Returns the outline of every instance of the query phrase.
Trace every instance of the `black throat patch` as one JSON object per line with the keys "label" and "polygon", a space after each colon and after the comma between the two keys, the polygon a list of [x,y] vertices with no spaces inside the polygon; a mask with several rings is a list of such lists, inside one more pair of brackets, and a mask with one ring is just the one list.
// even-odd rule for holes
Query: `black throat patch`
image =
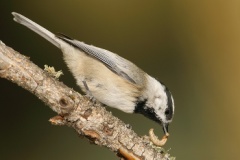
{"label": "black throat patch", "polygon": [[146,106],[146,101],[148,100],[141,100],[143,101],[138,101],[136,104],[135,108],[134,113],[138,113],[142,114],[146,117],[158,123],[162,123],[161,122],[157,117],[156,113],[155,113],[153,108],[150,108]]}

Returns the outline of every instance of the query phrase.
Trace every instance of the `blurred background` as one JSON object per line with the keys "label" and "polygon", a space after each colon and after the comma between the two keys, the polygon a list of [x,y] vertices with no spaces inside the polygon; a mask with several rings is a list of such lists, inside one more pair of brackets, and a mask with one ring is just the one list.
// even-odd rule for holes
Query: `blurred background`
{"label": "blurred background", "polygon": [[[60,32],[87,43],[112,51],[133,62],[148,73],[165,83],[170,89],[175,99],[176,110],[173,122],[170,126],[170,137],[165,149],[173,156],[180,160],[224,159],[239,159],[240,131],[239,125],[240,103],[239,99],[240,81],[240,4],[240,0],[199,0],[195,1],[185,0],[158,0],[142,1],[134,0],[128,1],[106,0],[74,0],[70,1],[58,0],[45,0],[37,1],[23,0],[19,1],[7,0],[2,0],[0,7],[0,39],[7,45],[27,56],[35,63],[42,68],[46,64],[54,67],[58,70],[63,70],[64,74],[59,80],[78,91],[80,91],[62,59],[61,51],[39,36],[28,29],[14,22],[11,15],[12,11],[18,12],[54,32]],[[0,79],[0,123],[1,127],[0,138],[0,159],[5,160],[17,159],[22,160],[65,159],[74,160],[85,159],[89,160],[100,159],[118,159],[115,155],[105,148],[92,145],[85,139],[79,138],[72,128],[53,126],[47,120],[56,114],[29,92],[4,79]],[[131,125],[139,135],[146,135],[152,126],[160,137],[163,133],[160,126],[140,115],[130,115],[117,110],[106,108],[126,123]]]}

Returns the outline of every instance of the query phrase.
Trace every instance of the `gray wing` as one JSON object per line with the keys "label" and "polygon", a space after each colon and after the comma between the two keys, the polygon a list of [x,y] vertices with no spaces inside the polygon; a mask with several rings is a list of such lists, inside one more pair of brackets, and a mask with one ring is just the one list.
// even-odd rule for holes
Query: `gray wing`
{"label": "gray wing", "polygon": [[132,83],[137,84],[141,86],[144,83],[145,79],[144,72],[131,62],[119,56],[118,55],[104,49],[103,49],[90,45],[84,43],[70,38],[62,34],[58,35],[55,35],[59,38],[77,48],[89,55],[95,58],[101,62],[113,72],[127,80]]}

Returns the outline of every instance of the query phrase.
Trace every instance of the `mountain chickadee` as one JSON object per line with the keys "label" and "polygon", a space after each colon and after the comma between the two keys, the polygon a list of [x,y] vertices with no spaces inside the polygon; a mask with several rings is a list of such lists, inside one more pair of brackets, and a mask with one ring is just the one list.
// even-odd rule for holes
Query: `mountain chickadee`
{"label": "mountain chickadee", "polygon": [[62,50],[65,62],[72,73],[81,89],[86,92],[88,88],[90,92],[95,99],[106,105],[123,111],[127,113],[140,113],[154,121],[162,125],[164,133],[168,136],[168,124],[172,121],[174,113],[174,103],[172,95],[166,86],[147,74],[131,62],[109,51],[90,45],[84,43],[61,34],[54,34],[27,18],[20,14],[13,12],[14,20],[19,23],[27,27],[40,35],[57,47]]}

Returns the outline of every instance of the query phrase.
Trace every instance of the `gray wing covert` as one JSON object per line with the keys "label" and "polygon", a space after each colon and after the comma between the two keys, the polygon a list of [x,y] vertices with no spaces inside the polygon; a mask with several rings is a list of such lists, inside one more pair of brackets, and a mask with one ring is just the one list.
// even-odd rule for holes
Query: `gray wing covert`
{"label": "gray wing covert", "polygon": [[145,79],[144,72],[131,62],[119,56],[118,55],[104,49],[103,49],[90,45],[84,43],[76,40],[74,40],[66,36],[61,34],[62,35],[55,35],[59,38],[77,48],[89,55],[95,58],[101,62],[113,72],[122,77],[130,82],[141,86],[144,83]]}

